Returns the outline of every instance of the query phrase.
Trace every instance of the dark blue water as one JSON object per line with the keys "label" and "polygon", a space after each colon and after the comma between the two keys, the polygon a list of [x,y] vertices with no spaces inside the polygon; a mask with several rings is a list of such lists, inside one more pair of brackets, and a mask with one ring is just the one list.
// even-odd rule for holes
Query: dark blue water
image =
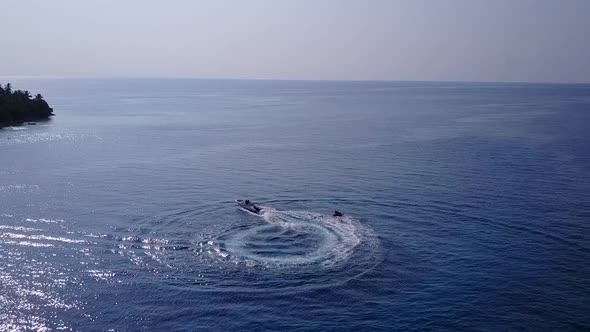
{"label": "dark blue water", "polygon": [[[187,80],[17,80],[13,86],[44,94],[58,115],[48,123],[0,130],[0,330],[61,329],[80,331],[168,330],[375,331],[408,330],[588,330],[590,321],[590,86],[452,83],[227,81]],[[238,209],[233,199],[250,198],[265,208],[261,217]],[[330,217],[334,209],[346,213],[344,218]]]}

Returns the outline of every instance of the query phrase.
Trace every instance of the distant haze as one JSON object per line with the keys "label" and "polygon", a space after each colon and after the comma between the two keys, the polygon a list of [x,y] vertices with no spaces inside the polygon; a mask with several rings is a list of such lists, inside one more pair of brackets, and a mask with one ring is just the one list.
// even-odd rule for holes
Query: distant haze
{"label": "distant haze", "polygon": [[219,1],[170,0],[164,1],[132,0],[81,1],[77,0],[4,0],[0,10],[0,76],[83,77],[167,77],[338,80],[457,80],[478,81],[581,82],[590,82],[590,0],[357,0],[269,0]]}

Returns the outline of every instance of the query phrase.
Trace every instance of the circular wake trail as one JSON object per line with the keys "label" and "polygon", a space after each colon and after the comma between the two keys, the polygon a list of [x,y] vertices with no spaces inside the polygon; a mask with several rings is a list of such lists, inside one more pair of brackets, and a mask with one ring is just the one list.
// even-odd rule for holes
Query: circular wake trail
{"label": "circular wake trail", "polygon": [[198,242],[198,252],[212,259],[225,262],[250,266],[276,267],[303,266],[317,266],[330,267],[342,264],[350,260],[351,256],[355,255],[354,264],[362,264],[373,260],[378,246],[378,240],[371,228],[350,217],[335,217],[307,211],[282,211],[267,207],[263,207],[261,214],[252,214],[261,218],[260,222],[244,224],[234,224],[229,227]]}

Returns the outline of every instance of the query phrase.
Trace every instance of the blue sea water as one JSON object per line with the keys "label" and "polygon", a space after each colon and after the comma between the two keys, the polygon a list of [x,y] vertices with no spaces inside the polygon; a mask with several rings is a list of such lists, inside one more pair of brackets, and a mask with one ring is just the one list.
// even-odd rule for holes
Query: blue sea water
{"label": "blue sea water", "polygon": [[[149,331],[226,331],[265,330],[269,331],[516,330],[590,330],[590,85],[385,82],[312,82],[213,80],[78,80],[20,79],[12,82],[15,87],[42,93],[58,114],[49,123],[0,129],[0,330]],[[260,216],[239,209],[233,200],[248,198],[265,208]],[[343,219],[330,216],[335,209],[345,213]]]}

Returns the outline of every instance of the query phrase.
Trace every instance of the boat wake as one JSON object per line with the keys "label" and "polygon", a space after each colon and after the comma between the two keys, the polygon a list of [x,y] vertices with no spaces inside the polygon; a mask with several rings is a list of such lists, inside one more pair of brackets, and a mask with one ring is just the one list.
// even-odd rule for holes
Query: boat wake
{"label": "boat wake", "polygon": [[197,253],[209,259],[239,265],[269,267],[296,267],[314,266],[331,267],[338,266],[350,260],[353,255],[355,264],[371,263],[377,260],[375,256],[380,243],[371,228],[350,217],[336,217],[305,211],[282,211],[267,207],[262,207],[262,212],[258,214],[250,213],[262,219],[259,223],[237,223],[201,239],[197,243]]}

